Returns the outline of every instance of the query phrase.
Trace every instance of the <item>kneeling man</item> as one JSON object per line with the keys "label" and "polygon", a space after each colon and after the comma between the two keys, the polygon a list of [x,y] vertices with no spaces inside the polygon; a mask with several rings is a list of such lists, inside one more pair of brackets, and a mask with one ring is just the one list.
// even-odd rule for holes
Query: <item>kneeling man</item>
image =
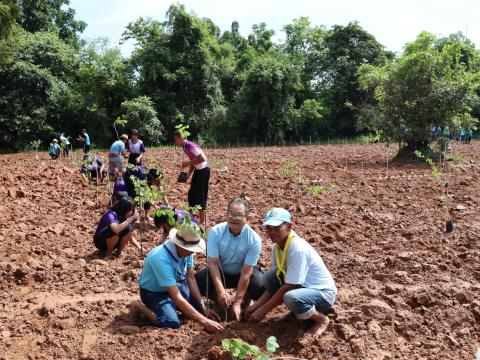
{"label": "kneeling man", "polygon": [[231,311],[235,320],[240,320],[242,301],[246,308],[250,303],[250,299],[258,300],[264,291],[262,283],[262,274],[256,265],[261,252],[261,238],[247,223],[251,205],[243,198],[235,198],[229,202],[227,209],[227,221],[216,225],[209,232],[208,239],[207,260],[208,268],[201,270],[195,275],[202,295],[207,295],[207,282],[208,284],[208,297],[214,299],[224,310],[228,307],[225,288],[236,288],[235,297],[231,306]]}
{"label": "kneeling man", "polygon": [[320,256],[310,244],[296,234],[292,229],[291,215],[287,210],[280,208],[272,208],[267,214],[263,225],[269,237],[273,243],[272,252],[272,259],[273,269],[268,271],[264,275],[263,280],[266,291],[258,301],[247,310],[251,322],[259,322],[273,309],[283,303],[288,307],[289,311],[281,317],[285,318],[293,314],[300,320],[313,319],[314,325],[308,332],[319,337],[326,329],[330,319],[325,315],[332,307],[336,297],[337,289],[331,275]]}
{"label": "kneeling man", "polygon": [[134,320],[137,315],[142,314],[157,327],[179,328],[181,323],[177,311],[178,310],[186,317],[202,324],[206,330],[211,332],[222,330],[223,326],[207,317],[207,311],[199,291],[195,277],[193,253],[205,251],[205,242],[200,236],[200,228],[195,224],[184,224],[179,225],[180,231],[174,228],[170,231],[168,241],[156,247],[150,251],[145,260],[144,267],[139,280],[141,302],[135,301],[130,304],[130,319]]}

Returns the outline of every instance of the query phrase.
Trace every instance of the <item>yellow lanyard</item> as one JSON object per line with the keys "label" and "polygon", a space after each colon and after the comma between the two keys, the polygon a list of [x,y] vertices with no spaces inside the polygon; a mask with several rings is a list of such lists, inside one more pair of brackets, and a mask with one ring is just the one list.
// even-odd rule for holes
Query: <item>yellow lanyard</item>
{"label": "yellow lanyard", "polygon": [[295,233],[294,231],[291,231],[288,237],[283,251],[282,258],[280,261],[280,247],[276,243],[275,249],[275,253],[277,266],[277,270],[276,275],[281,285],[283,285],[284,281],[286,277],[286,272],[285,268],[287,253],[292,240],[296,234]]}

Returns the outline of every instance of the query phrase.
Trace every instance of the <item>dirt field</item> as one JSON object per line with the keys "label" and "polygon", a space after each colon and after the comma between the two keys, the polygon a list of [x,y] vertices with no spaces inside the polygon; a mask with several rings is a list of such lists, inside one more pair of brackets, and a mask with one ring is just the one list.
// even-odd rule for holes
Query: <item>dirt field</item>
{"label": "dirt field", "polygon": [[[456,145],[452,154],[469,156],[468,162],[450,162],[449,182],[451,215],[456,223],[452,234],[444,234],[445,222],[438,198],[442,189],[432,178],[428,165],[389,165],[387,173],[386,159],[398,149],[381,145],[340,145],[286,148],[206,149],[212,169],[208,218],[210,225],[224,220],[227,200],[242,193],[249,197],[254,208],[251,221],[264,240],[261,263],[269,268],[271,243],[259,227],[265,212],[273,206],[286,207],[295,215],[295,230],[318,250],[335,279],[339,290],[329,329],[321,339],[302,337],[304,326],[294,321],[284,324],[273,323],[270,316],[261,324],[228,323],[223,333],[211,335],[189,320],[178,331],[129,324],[126,305],[138,296],[137,281],[142,267],[133,248],[127,248],[120,259],[106,262],[97,258],[91,238],[97,222],[107,206],[109,196],[104,188],[99,191],[100,204],[96,206],[96,188],[83,185],[77,166],[70,160],[50,161],[42,154],[42,160],[34,160],[34,154],[0,155],[0,199],[0,359],[221,359],[220,343],[223,338],[238,337],[264,348],[267,336],[275,335],[280,345],[279,354],[307,359],[389,359],[394,343],[395,359],[473,359],[480,340],[480,262],[479,241],[480,225],[479,142],[470,145]],[[188,185],[174,183],[182,155],[166,148],[149,154],[165,171],[171,182],[167,194],[175,206],[185,202]],[[145,238],[147,248],[155,247],[159,236],[151,226]],[[327,186],[326,193],[311,196],[305,192],[311,186]],[[301,175],[298,169],[286,163],[295,163],[305,171]],[[395,313],[394,334],[392,330],[393,309]],[[204,263],[204,257],[198,257],[197,265]]]}

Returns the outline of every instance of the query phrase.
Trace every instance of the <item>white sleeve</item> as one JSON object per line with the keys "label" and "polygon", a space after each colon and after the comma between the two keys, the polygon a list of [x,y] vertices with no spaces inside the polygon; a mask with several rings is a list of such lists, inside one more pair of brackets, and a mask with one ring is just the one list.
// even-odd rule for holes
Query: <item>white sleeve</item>
{"label": "white sleeve", "polygon": [[287,256],[287,270],[286,275],[285,282],[289,284],[299,285],[305,283],[306,278],[308,270],[308,261],[307,256],[304,252],[294,251],[291,254],[289,250],[289,254]]}

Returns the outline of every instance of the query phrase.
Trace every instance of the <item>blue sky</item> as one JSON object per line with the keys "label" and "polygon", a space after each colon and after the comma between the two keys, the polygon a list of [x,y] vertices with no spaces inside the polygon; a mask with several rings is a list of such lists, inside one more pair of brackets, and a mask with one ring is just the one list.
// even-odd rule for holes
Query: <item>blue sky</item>
{"label": "blue sky", "polygon": [[[240,32],[247,36],[253,24],[263,22],[276,31],[275,40],[283,39],[282,26],[301,16],[308,16],[313,25],[324,25],[328,28],[335,24],[344,25],[353,20],[358,21],[362,27],[375,36],[388,50],[400,52],[405,43],[414,40],[420,31],[425,30],[438,35],[446,35],[460,31],[466,34],[480,48],[480,22],[478,18],[480,11],[480,0],[458,0],[454,1],[438,0],[404,0],[400,1],[382,0],[239,0],[235,1],[227,0],[186,0],[181,2],[190,11],[201,17],[209,17],[222,31],[230,28],[231,21],[236,20],[240,23]],[[102,37],[108,37],[113,45],[117,45],[125,26],[139,17],[149,17],[163,21],[168,7],[175,2],[160,0],[71,0],[70,6],[76,10],[78,19],[86,21],[88,26],[82,36],[87,39]],[[132,43],[121,46],[124,55],[128,55],[132,49]]]}

